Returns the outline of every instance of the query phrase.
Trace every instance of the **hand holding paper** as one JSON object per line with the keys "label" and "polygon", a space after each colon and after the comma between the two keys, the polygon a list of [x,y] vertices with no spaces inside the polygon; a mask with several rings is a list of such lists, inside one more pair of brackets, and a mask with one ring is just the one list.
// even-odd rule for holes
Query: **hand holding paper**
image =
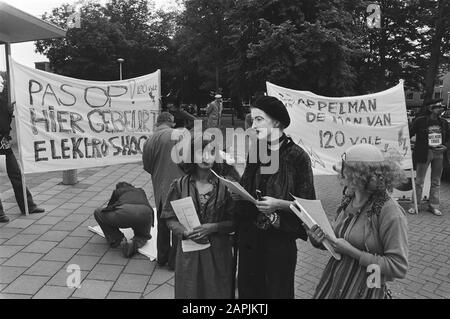
{"label": "hand holding paper", "polygon": [[322,243],[325,248],[330,252],[335,259],[340,260],[341,257],[340,254],[335,251],[330,242],[335,242],[337,239],[334,233],[334,231],[322,206],[320,200],[308,200],[296,197],[291,194],[294,198],[295,205],[290,206],[291,210],[302,220],[309,229],[313,229],[313,226],[318,225],[325,235],[325,239]]}
{"label": "hand holding paper", "polygon": [[[172,207],[180,223],[185,227],[188,233],[184,234],[189,238],[193,235],[195,227],[201,226],[195,207],[193,201],[191,197],[188,197],[177,200],[171,202]],[[201,243],[200,238],[195,240],[200,242],[200,244],[190,239],[182,240],[182,246],[183,252],[195,251],[205,249],[211,246],[210,245],[209,242]]]}

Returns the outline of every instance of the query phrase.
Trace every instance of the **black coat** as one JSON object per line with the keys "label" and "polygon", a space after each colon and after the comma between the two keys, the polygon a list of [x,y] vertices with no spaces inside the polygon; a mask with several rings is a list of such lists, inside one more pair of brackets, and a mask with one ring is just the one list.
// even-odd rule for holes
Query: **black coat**
{"label": "black coat", "polygon": [[[307,240],[307,235],[299,218],[291,210],[279,212],[280,218],[280,227],[277,229],[271,226],[266,231],[257,228],[255,223],[259,212],[254,204],[247,201],[239,201],[237,207],[235,215],[238,232],[239,266],[239,298],[294,298],[294,280],[297,255],[296,238]],[[280,150],[278,171],[271,175],[264,177],[260,173],[259,168],[255,169],[254,164],[247,163],[241,182],[245,189],[256,198],[255,193],[256,188],[264,191],[262,195],[287,200],[292,200],[290,193],[298,197],[309,199],[315,199],[315,192],[310,158],[307,153],[289,138],[282,146]]]}
{"label": "black coat", "polygon": [[[429,115],[424,116],[420,116],[414,120],[410,127],[410,137],[416,136],[416,141],[414,147],[413,157],[416,163],[426,163],[428,155],[428,151],[429,147],[428,142],[428,122],[430,118]],[[449,127],[447,121],[441,118],[437,118],[440,125],[442,134],[442,141],[443,145],[447,146],[448,141],[449,137]]]}

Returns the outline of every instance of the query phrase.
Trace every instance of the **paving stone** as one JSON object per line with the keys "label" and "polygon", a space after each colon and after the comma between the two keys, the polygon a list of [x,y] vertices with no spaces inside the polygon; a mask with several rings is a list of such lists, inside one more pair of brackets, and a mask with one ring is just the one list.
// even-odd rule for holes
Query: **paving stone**
{"label": "paving stone", "polygon": [[20,232],[21,232],[21,229],[17,228],[12,228],[2,227],[0,233],[0,238],[3,239],[9,239],[13,237]]}
{"label": "paving stone", "polygon": [[10,228],[19,228],[24,229],[28,227],[34,223],[36,221],[32,219],[18,218],[11,221],[8,224],[9,229]]}
{"label": "paving stone", "polygon": [[142,275],[128,274],[121,274],[112,289],[114,291],[133,292],[140,293],[144,292],[145,289],[148,281],[149,280],[149,276]]}
{"label": "paving stone", "polygon": [[43,254],[31,253],[25,253],[19,252],[8,260],[2,264],[2,266],[6,266],[25,267],[29,267],[31,266],[43,256],[45,256]]}
{"label": "paving stone", "polygon": [[77,228],[80,223],[81,222],[73,222],[61,221],[53,226],[52,229],[53,230],[74,231],[73,230]]}
{"label": "paving stone", "polygon": [[35,234],[39,235],[43,234],[48,230],[50,229],[51,225],[34,225],[34,224],[25,229],[20,233],[25,234]]}
{"label": "paving stone", "polygon": [[50,278],[45,276],[36,276],[22,275],[14,281],[6,288],[1,292],[5,293],[28,294],[34,294],[41,289]]}
{"label": "paving stone", "polygon": [[83,298],[102,299],[106,298],[114,283],[115,282],[109,281],[104,281],[85,279],[81,284],[81,288],[76,290],[73,294],[72,297]]}
{"label": "paving stone", "polygon": [[54,225],[61,221],[63,217],[53,216],[46,216],[42,218],[35,222],[35,224],[53,225]]}
{"label": "paving stone", "polygon": [[147,295],[148,294],[154,290],[159,287],[159,285],[149,284],[148,284],[143,294],[143,296]]}
{"label": "paving stone", "polygon": [[109,247],[106,243],[104,244],[95,244],[87,243],[79,252],[80,255],[86,255],[99,256],[103,256],[105,253],[109,248]]}
{"label": "paving stone", "polygon": [[59,207],[62,209],[74,210],[80,207],[81,205],[81,203],[79,203],[67,202]]}
{"label": "paving stone", "polygon": [[90,238],[94,236],[94,233],[90,231],[89,231],[88,227],[83,226],[79,226],[69,235],[74,236],[89,237]]}
{"label": "paving stone", "polygon": [[174,299],[174,287],[171,286],[167,284],[165,284],[157,288],[148,294],[143,297],[146,299]]}
{"label": "paving stone", "polygon": [[[56,286],[60,286],[67,287],[67,281],[69,276],[73,274],[73,271],[68,272],[67,269],[66,265],[60,270],[48,281],[47,285]],[[80,275],[80,280],[82,281],[88,274],[88,272],[86,271],[81,270]]]}
{"label": "paving stone", "polygon": [[76,289],[66,287],[56,286],[47,286],[47,285],[41,288],[37,294],[33,296],[33,299],[66,299],[70,297],[74,291]]}
{"label": "paving stone", "polygon": [[89,274],[87,278],[90,279],[100,280],[111,281],[116,281],[123,269],[123,266],[115,265],[97,264],[92,270]]}
{"label": "paving stone", "polygon": [[142,295],[141,293],[136,293],[122,292],[112,291],[108,294],[107,299],[140,299]]}
{"label": "paving stone", "polygon": [[35,240],[40,236],[38,235],[32,235],[18,234],[3,243],[2,245],[16,245],[25,246],[29,244]]}
{"label": "paving stone", "polygon": [[32,297],[32,295],[18,294],[11,294],[3,293],[4,292],[0,293],[0,299],[31,299]]}
{"label": "paving stone", "polygon": [[72,214],[68,216],[64,219],[64,221],[69,222],[79,222],[79,223],[83,222],[90,217],[87,215],[82,215]]}
{"label": "paving stone", "polygon": [[47,241],[41,241],[37,240],[30,244],[21,251],[25,252],[40,253],[44,254],[49,252],[51,249],[57,245],[57,242]]}
{"label": "paving stone", "polygon": [[23,249],[24,246],[10,245],[12,246],[7,245],[4,245],[0,246],[0,257],[3,258],[8,258],[12,256],[18,252]]}
{"label": "paving stone", "polygon": [[8,267],[3,265],[1,266],[0,267],[0,284],[8,284],[12,282],[18,277],[25,271],[28,269],[25,267]]}
{"label": "paving stone", "polygon": [[78,249],[74,249],[66,248],[55,247],[50,251],[43,257],[43,260],[64,261],[65,262],[71,259],[76,252],[77,254]]}
{"label": "paving stone", "polygon": [[127,265],[127,263],[132,260],[123,257],[122,252],[118,249],[111,249],[106,252],[102,258],[99,263],[102,264],[122,265]]}
{"label": "paving stone", "polygon": [[63,266],[65,262],[51,261],[47,261],[41,260],[37,262],[30,268],[24,273],[27,275],[50,276],[54,276]]}
{"label": "paving stone", "polygon": [[79,249],[83,247],[89,239],[90,238],[84,237],[78,237],[68,236],[60,243],[59,243],[58,247],[73,248],[77,248]]}
{"label": "paving stone", "polygon": [[106,239],[102,237],[99,235],[94,235],[91,239],[90,237],[89,243],[98,244],[103,244],[107,243]]}
{"label": "paving stone", "polygon": [[89,271],[93,269],[95,265],[99,262],[100,258],[99,256],[93,256],[81,255],[75,254],[67,263],[67,265],[74,264],[79,266],[81,270],[84,270]]}
{"label": "paving stone", "polygon": [[72,213],[73,211],[74,210],[66,209],[62,209],[59,207],[58,207],[48,214],[48,216],[54,216],[66,217]]}
{"label": "paving stone", "polygon": [[152,262],[149,260],[141,260],[131,259],[128,263],[123,272],[125,273],[134,274],[138,274],[150,276],[153,272],[155,268],[156,264],[156,261]]}
{"label": "paving stone", "polygon": [[58,242],[62,241],[65,237],[69,235],[70,232],[66,231],[53,230],[49,230],[39,238],[39,240],[46,241],[54,241]]}
{"label": "paving stone", "polygon": [[156,267],[150,279],[149,283],[154,284],[160,285],[171,279],[174,275],[174,272],[167,269],[166,268]]}

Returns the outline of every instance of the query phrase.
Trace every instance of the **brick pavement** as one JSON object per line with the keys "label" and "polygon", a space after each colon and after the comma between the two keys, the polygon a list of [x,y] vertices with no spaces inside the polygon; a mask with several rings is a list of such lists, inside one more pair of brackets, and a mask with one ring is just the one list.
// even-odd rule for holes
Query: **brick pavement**
{"label": "brick pavement", "polygon": [[[11,220],[9,224],[0,224],[0,298],[146,298],[150,299],[173,298],[174,280],[172,272],[141,255],[128,259],[123,258],[119,250],[109,248],[104,239],[90,232],[87,227],[96,224],[92,214],[94,209],[107,201],[117,182],[126,181],[146,190],[151,203],[154,204],[150,177],[138,163],[79,170],[79,184],[72,186],[59,185],[62,179],[60,172],[27,175],[27,182],[37,203],[47,209],[44,214],[21,216],[7,177],[0,177],[0,192],[4,207]],[[424,213],[417,216],[408,215],[410,250],[410,267],[406,278],[390,285],[394,298],[450,298],[450,183],[443,181],[442,193],[444,217],[437,217],[429,213]],[[315,249],[308,243],[298,241],[298,263],[296,271],[296,298],[310,298],[329,257],[326,252]],[[335,177],[315,177],[316,192],[331,218],[340,199],[341,188]],[[66,281],[69,274],[66,270],[69,264],[80,265],[82,279],[80,290],[67,288]]]}

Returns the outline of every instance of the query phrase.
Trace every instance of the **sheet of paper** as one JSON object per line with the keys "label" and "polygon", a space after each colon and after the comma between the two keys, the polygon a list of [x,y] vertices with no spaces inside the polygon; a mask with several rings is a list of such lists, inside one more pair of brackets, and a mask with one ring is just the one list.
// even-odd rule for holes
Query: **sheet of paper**
{"label": "sheet of paper", "polygon": [[246,191],[244,187],[241,186],[238,182],[234,182],[226,179],[219,175],[215,172],[211,170],[228,188],[228,189],[234,193],[239,194],[243,199],[251,202],[254,203],[256,202],[256,199],[250,194]]}
{"label": "sheet of paper", "polygon": [[[196,211],[195,206],[191,197],[188,197],[177,200],[171,202],[172,207],[179,221],[188,231],[192,231],[196,227],[201,225]],[[204,244],[199,244],[193,241],[188,239],[189,240],[182,240],[182,246],[183,252],[188,252],[201,250],[206,249],[210,247],[210,243]]]}
{"label": "sheet of paper", "polygon": [[[337,240],[333,229],[324,210],[320,200],[309,200],[296,197],[291,194],[294,198],[295,206],[291,205],[291,209],[306,225],[309,228],[317,224],[328,236],[332,240]],[[327,240],[323,240],[323,244],[330,252],[335,259],[340,260],[340,255],[335,251]]]}
{"label": "sheet of paper", "polygon": [[[156,240],[157,236],[157,222],[155,219],[155,224],[151,230],[151,234],[152,238],[147,241],[146,245],[138,249],[139,253],[147,257],[152,261],[156,260],[157,254]],[[134,232],[130,227],[125,229],[120,229],[124,235],[128,240],[134,238]],[[88,226],[89,230],[101,236],[101,237],[105,237],[103,232],[100,226],[96,225],[97,226]]]}

